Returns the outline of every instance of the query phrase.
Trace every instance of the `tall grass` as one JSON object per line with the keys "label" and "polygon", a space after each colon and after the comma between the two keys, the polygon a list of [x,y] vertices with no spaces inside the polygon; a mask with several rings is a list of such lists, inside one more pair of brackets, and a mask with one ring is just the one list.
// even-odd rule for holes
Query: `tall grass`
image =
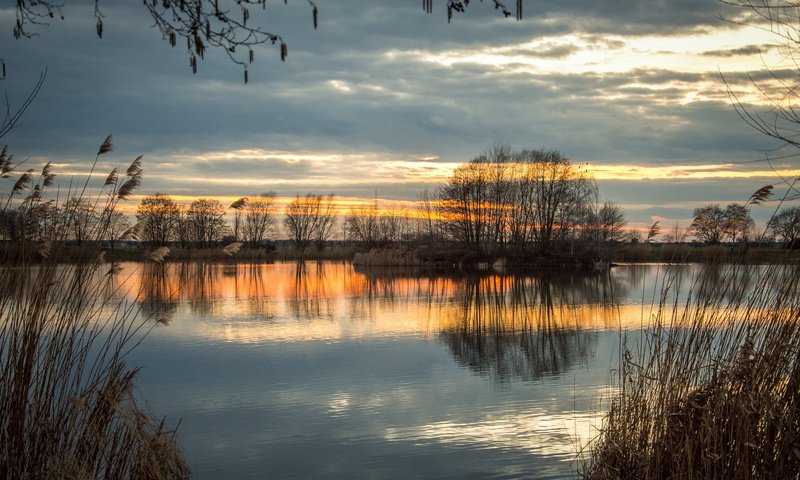
{"label": "tall grass", "polygon": [[647,315],[650,323],[639,336],[624,337],[619,370],[619,390],[605,419],[599,436],[591,446],[592,454],[583,474],[590,479],[722,478],[726,479],[799,478],[800,467],[800,266],[788,262],[783,265],[752,267],[740,264],[724,266],[713,264],[705,265],[690,287],[688,297],[677,296],[675,285],[678,280],[667,268],[655,305]]}
{"label": "tall grass", "polygon": [[[60,264],[52,252],[68,237],[67,228],[54,232],[51,242],[20,244],[16,263],[0,269],[0,430],[0,478],[75,478],[144,479],[187,478],[189,473],[172,432],[148,414],[134,395],[133,386],[138,370],[125,365],[125,357],[152,325],[139,317],[137,304],[122,301],[112,277],[120,271],[116,263],[105,263],[101,254],[88,248],[78,263]],[[141,159],[136,159],[122,176],[115,170],[107,177],[100,196],[91,198],[99,217],[88,237],[95,240],[103,238],[108,218],[120,201],[126,199],[138,185],[141,177]],[[6,155],[2,172],[14,182],[4,208],[14,205],[27,215],[34,215],[45,201],[45,190],[54,180],[48,164],[37,179],[30,171],[14,176],[10,158]],[[95,162],[113,148],[110,135],[99,149]],[[68,193],[88,200],[88,178],[86,184]],[[83,214],[80,209],[67,209],[65,215],[71,219]]]}

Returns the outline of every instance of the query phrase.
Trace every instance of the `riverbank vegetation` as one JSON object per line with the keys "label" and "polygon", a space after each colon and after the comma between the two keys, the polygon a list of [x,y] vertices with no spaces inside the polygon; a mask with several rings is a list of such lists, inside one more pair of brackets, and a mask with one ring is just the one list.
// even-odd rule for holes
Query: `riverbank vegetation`
{"label": "riverbank vegetation", "polygon": [[[25,232],[33,220],[49,221],[46,212],[58,210],[64,222],[59,228],[49,227],[51,238],[42,242],[22,242],[0,252],[0,258],[14,267],[0,268],[0,412],[0,478],[44,478],[173,479],[188,478],[189,472],[171,429],[148,414],[133,388],[138,370],[125,364],[126,355],[157,322],[139,318],[137,304],[122,301],[110,280],[120,272],[116,262],[105,263],[103,254],[91,241],[107,238],[120,201],[127,200],[142,180],[141,159],[136,159],[123,174],[114,170],[107,176],[100,195],[90,200],[84,195],[90,182],[71,190],[62,204],[46,198],[55,176],[49,164],[38,174],[32,170],[18,172],[6,148],[0,154],[6,200],[2,211],[6,219],[12,210]],[[92,243],[72,250],[77,262],[63,265],[53,249],[76,236],[81,244]],[[97,158],[112,151],[110,135],[98,150]]]}
{"label": "riverbank vegetation", "polygon": [[692,284],[688,298],[678,299],[676,280],[665,269],[663,289],[653,293],[661,300],[647,314],[647,327],[639,334],[629,334],[624,338],[618,374],[619,385],[598,437],[591,447],[591,458],[584,473],[589,479],[704,478],[748,479],[755,478],[795,478],[800,468],[800,374],[800,270],[794,265],[773,265],[759,269],[733,266],[731,273],[722,278],[712,275],[714,268],[709,268]]}
{"label": "riverbank vegetation", "polygon": [[[501,143],[456,168],[450,178],[434,192],[421,192],[413,205],[395,205],[377,199],[344,208],[334,193],[298,195],[283,202],[273,191],[241,198],[226,206],[216,199],[201,197],[183,206],[165,192],[142,196],[133,218],[116,211],[105,215],[89,197],[70,198],[61,206],[44,201],[34,209],[9,204],[0,216],[0,239],[9,259],[17,258],[22,243],[53,242],[55,254],[68,261],[81,256],[80,250],[98,245],[86,235],[100,223],[104,226],[100,245],[110,258],[136,260],[142,252],[168,246],[172,252],[165,260],[228,259],[219,249],[234,242],[242,245],[236,258],[243,260],[304,259],[334,259],[376,262],[403,254],[409,258],[386,260],[391,264],[429,264],[433,266],[467,266],[500,261],[517,266],[547,266],[563,268],[592,268],[612,262],[669,261],[682,257],[687,261],[724,258],[735,259],[739,249],[749,250],[748,261],[782,261],[777,247],[795,248],[799,221],[796,208],[781,209],[760,232],[749,212],[772,193],[769,185],[744,204],[706,205],[695,209],[692,224],[683,229],[678,224],[662,235],[657,221],[645,233],[628,227],[622,207],[602,197],[586,165],[576,165],[557,150],[516,150]],[[59,232],[65,232],[62,238],[53,238]],[[72,209],[80,215],[68,215]]]}

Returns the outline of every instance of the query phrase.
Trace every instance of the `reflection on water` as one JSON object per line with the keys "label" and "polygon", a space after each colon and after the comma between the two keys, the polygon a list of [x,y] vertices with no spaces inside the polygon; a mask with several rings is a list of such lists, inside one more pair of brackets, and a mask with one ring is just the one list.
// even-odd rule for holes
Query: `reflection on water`
{"label": "reflection on water", "polygon": [[[398,477],[425,478],[535,478],[572,476],[577,447],[594,435],[610,391],[609,369],[616,364],[620,331],[640,328],[651,303],[680,301],[690,295],[704,295],[703,285],[730,274],[736,278],[728,295],[734,300],[752,284],[752,270],[699,271],[696,266],[631,265],[614,268],[608,274],[432,275],[412,271],[360,270],[349,264],[308,262],[265,264],[126,264],[115,285],[154,319],[169,318],[168,325],[158,326],[131,358],[144,367],[139,387],[158,413],[181,419],[181,439],[197,478]],[[669,286],[667,299],[659,297],[663,285]]]}
{"label": "reflection on water", "polygon": [[[620,320],[619,303],[623,303],[636,283],[628,271],[618,275],[518,276],[498,275],[470,276],[426,276],[374,270],[356,271],[348,263],[296,263],[220,265],[196,263],[130,265],[122,279],[141,303],[146,314],[156,317],[174,313],[179,304],[194,316],[194,323],[185,334],[248,343],[276,341],[323,339],[334,340],[357,336],[416,334],[429,336],[459,334],[462,338],[492,335],[501,339],[511,334],[522,335],[522,343],[536,343],[530,334],[559,335],[584,329],[618,327]],[[229,338],[228,321],[236,320],[237,330],[235,338]]]}
{"label": "reflection on water", "polygon": [[[578,317],[587,311],[583,307],[585,301],[592,298],[598,290],[584,288],[587,282],[571,282],[572,278],[524,277],[493,277],[466,280],[457,307],[448,312],[449,319],[441,328],[439,337],[449,348],[457,362],[480,374],[491,376],[500,383],[513,379],[532,380],[551,375],[558,375],[571,369],[575,364],[586,361],[593,353],[596,346],[596,333],[581,328],[587,321]],[[599,312],[610,306],[608,302],[593,305]],[[594,286],[605,285],[606,281],[593,281]]]}

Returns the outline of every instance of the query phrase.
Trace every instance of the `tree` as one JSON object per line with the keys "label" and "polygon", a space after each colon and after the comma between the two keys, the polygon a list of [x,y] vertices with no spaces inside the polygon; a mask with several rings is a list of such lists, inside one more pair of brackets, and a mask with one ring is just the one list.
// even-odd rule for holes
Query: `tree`
{"label": "tree", "polygon": [[187,211],[188,210],[186,206],[178,206],[178,211],[175,213],[174,218],[173,232],[172,239],[177,242],[180,247],[187,249],[192,247],[192,242],[194,241],[194,237],[191,224],[188,218]]}
{"label": "tree", "polygon": [[416,218],[417,217],[415,224],[417,228],[417,239],[423,239],[428,243],[435,241],[439,238],[439,225],[436,200],[427,188],[418,195]]}
{"label": "tree", "polygon": [[92,204],[84,198],[80,197],[71,197],[65,204],[62,209],[63,220],[61,224],[67,227],[76,243],[80,245],[83,241],[96,236],[95,230],[98,226],[98,217]]}
{"label": "tree", "polygon": [[695,209],[693,221],[688,231],[702,242],[710,244],[718,244],[728,239],[733,242],[744,239],[752,229],[754,224],[747,207],[733,202],[723,209],[717,204],[711,204]]}
{"label": "tree", "polygon": [[593,205],[588,211],[581,229],[584,238],[594,241],[604,243],[622,241],[625,236],[624,228],[626,224],[625,216],[621,208],[613,202],[605,201],[601,206]]}
{"label": "tree", "polygon": [[637,244],[641,243],[644,237],[641,231],[634,228],[631,228],[626,231],[624,235],[624,240],[632,244]]}
{"label": "tree", "polygon": [[[797,105],[800,99],[796,74],[790,78],[778,71],[773,71],[770,66],[765,64],[768,75],[762,76],[763,80],[756,80],[757,76],[750,76],[757,95],[761,96],[764,104],[769,105],[768,111],[760,112],[744,104],[729,84],[728,91],[737,112],[742,119],[759,132],[794,147],[800,147],[800,109]],[[793,0],[719,0],[723,3],[744,8],[754,15],[750,17],[755,27],[771,31],[784,46],[780,50],[786,58],[784,65],[792,65],[796,70],[800,60],[800,28],[797,2]],[[740,24],[742,20],[731,20]],[[779,79],[777,86],[773,81]]]}
{"label": "tree", "polygon": [[122,238],[122,236],[130,227],[130,222],[127,215],[119,211],[112,211],[108,217],[108,224],[106,230],[105,235],[112,249],[115,248],[115,243]]}
{"label": "tree", "polygon": [[693,216],[693,221],[689,228],[690,233],[702,242],[710,244],[718,244],[722,242],[724,238],[727,226],[727,221],[725,211],[717,204],[711,204],[703,207],[695,208]]}
{"label": "tree", "polygon": [[137,209],[137,217],[142,229],[142,235],[144,240],[151,243],[152,245],[163,246],[173,239],[177,222],[179,218],[180,212],[178,205],[174,202],[170,196],[162,193],[156,193],[144,197]]}
{"label": "tree", "polygon": [[443,226],[449,237],[475,251],[481,253],[487,250],[490,237],[489,230],[490,209],[494,208],[495,204],[490,193],[490,171],[492,166],[487,157],[477,157],[468,163],[457,167],[446,184],[441,187],[439,194],[440,200],[439,205],[440,213],[444,220]]}
{"label": "tree", "polygon": [[463,244],[480,255],[510,245],[516,251],[523,251],[532,243],[542,252],[548,251],[554,243],[570,238],[592,199],[596,196],[596,187],[585,169],[574,165],[559,152],[540,150],[518,152],[505,145],[495,145],[487,153],[457,168],[446,184],[440,189],[438,206],[444,230],[451,239]]}
{"label": "tree", "polygon": [[769,220],[767,229],[774,234],[777,238],[781,240],[786,248],[797,248],[800,244],[800,207],[795,206],[793,207],[787,207],[782,209]]}
{"label": "tree", "polygon": [[298,195],[287,205],[284,217],[284,225],[298,250],[303,251],[309,246],[311,242],[316,242],[318,249],[322,249],[332,233],[335,225],[335,213],[333,199],[333,194],[327,195],[320,195],[308,194],[303,197]]}
{"label": "tree", "polygon": [[750,215],[749,210],[746,206],[736,203],[728,205],[725,210],[725,221],[726,233],[732,242],[736,242],[737,240],[746,241],[755,224]]}
{"label": "tree", "polygon": [[316,247],[318,251],[322,251],[327,243],[331,238],[336,229],[337,221],[336,210],[333,193],[322,197],[319,212],[319,219],[316,231],[315,240]]}
{"label": "tree", "polygon": [[195,245],[205,248],[211,247],[222,239],[226,232],[227,226],[225,220],[225,209],[221,202],[212,199],[204,198],[199,198],[191,203],[186,213],[186,219],[189,227],[190,237]]}
{"label": "tree", "polygon": [[[254,48],[260,45],[269,44],[278,46],[281,60],[285,61],[288,55],[288,46],[281,35],[266,30],[258,19],[251,20],[251,15],[258,10],[266,10],[267,0],[155,0],[142,2],[164,40],[173,48],[180,44],[185,46],[190,68],[196,73],[199,60],[204,60],[206,51],[210,48],[221,50],[236,64],[243,68],[244,82],[248,81],[247,65],[253,63],[255,57]],[[16,21],[13,28],[14,38],[33,37],[30,27],[45,25],[56,17],[64,19],[63,4],[50,0],[16,0]],[[447,0],[448,24],[454,13],[464,12],[469,4],[469,0]],[[95,0],[94,14],[96,21],[96,35],[102,39],[104,27],[101,0]],[[310,10],[313,27],[317,28],[319,20],[319,10],[314,0],[306,0]],[[502,1],[493,0],[494,8],[508,18],[513,13]],[[516,0],[515,18],[522,19],[522,0]],[[432,14],[433,0],[423,0],[423,9]]]}
{"label": "tree", "polygon": [[260,245],[267,239],[269,234],[274,227],[275,219],[275,192],[267,192],[259,195],[240,199],[231,206],[237,214],[241,213],[243,215],[242,224],[242,234],[244,239],[250,246],[255,247]]}
{"label": "tree", "polygon": [[406,231],[406,219],[397,209],[385,208],[380,208],[379,203],[376,199],[371,205],[352,208],[345,219],[346,237],[361,243],[366,249],[385,247],[396,241],[400,240]]}
{"label": "tree", "polygon": [[669,233],[664,234],[663,241],[667,243],[683,243],[685,240],[687,232],[682,228],[679,222],[676,222],[672,228]]}

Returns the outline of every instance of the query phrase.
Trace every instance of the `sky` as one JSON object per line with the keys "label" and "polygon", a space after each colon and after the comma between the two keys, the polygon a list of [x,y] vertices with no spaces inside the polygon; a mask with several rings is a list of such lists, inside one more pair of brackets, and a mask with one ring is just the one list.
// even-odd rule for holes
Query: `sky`
{"label": "sky", "polygon": [[[267,3],[266,10],[254,9],[250,20],[283,37],[289,48],[285,63],[274,45],[257,46],[245,85],[241,68],[220,51],[209,51],[193,75],[185,49],[167,45],[140,2],[100,2],[104,22],[103,39],[96,38],[94,2],[69,1],[62,11],[65,18],[31,28],[35,38],[13,39],[14,8],[10,1],[0,7],[0,57],[6,65],[6,78],[0,82],[12,106],[20,103],[45,67],[48,75],[41,92],[15,129],[1,140],[30,167],[52,160],[62,185],[87,174],[99,145],[108,133],[114,134],[115,152],[101,157],[101,174],[142,154],[145,174],[140,193],[167,192],[184,203],[205,195],[227,201],[272,190],[284,198],[307,193],[335,193],[346,205],[376,198],[409,206],[425,188],[435,192],[456,166],[485,152],[494,143],[506,143],[516,148],[557,150],[595,173],[601,196],[622,205],[631,225],[643,228],[657,220],[667,228],[678,222],[688,227],[695,207],[711,203],[745,202],[761,185],[774,184],[797,175],[797,161],[791,157],[766,164],[765,155],[782,156],[781,145],[750,128],[735,112],[725,81],[750,109],[769,108],[754,88],[751,77],[772,88],[765,66],[782,79],[797,74],[774,34],[729,20],[752,23],[745,13],[714,0],[604,0],[524,1],[524,20],[505,19],[487,2],[474,2],[448,24],[444,1],[435,1],[432,15],[424,12],[420,3],[317,0],[320,26],[314,31],[309,4],[296,1]],[[775,204],[753,208],[753,216],[763,221],[774,211]]]}

